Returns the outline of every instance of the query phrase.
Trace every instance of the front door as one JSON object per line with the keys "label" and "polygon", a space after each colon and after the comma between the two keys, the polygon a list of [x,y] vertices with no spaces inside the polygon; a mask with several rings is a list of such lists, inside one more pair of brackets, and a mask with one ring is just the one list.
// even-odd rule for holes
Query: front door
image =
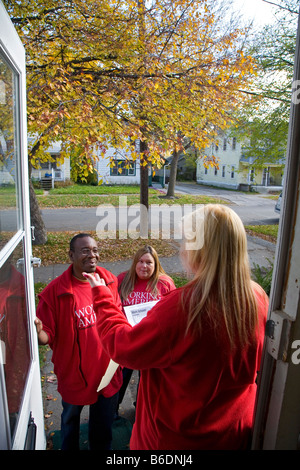
{"label": "front door", "polygon": [[38,348],[34,324],[35,312],[29,205],[26,115],[25,56],[24,48],[0,0],[0,205],[1,209],[0,218],[0,425],[0,449],[45,449],[45,442]]}

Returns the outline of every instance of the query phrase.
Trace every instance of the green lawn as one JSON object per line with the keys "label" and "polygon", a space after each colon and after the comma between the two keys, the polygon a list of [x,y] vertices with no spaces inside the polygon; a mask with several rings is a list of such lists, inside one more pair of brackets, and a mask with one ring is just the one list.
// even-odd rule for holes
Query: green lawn
{"label": "green lawn", "polygon": [[[77,232],[48,232],[47,235],[48,239],[46,245],[32,245],[33,256],[41,258],[43,267],[44,266],[55,264],[60,264],[69,263],[69,259],[68,255],[69,249],[69,243],[71,239]],[[100,260],[102,262],[107,262],[123,260],[132,258],[135,252],[150,241],[143,239],[132,239],[129,237],[126,239],[112,239],[108,238],[99,240]],[[151,239],[150,243],[156,250],[159,256],[171,256],[178,253],[178,248],[168,240]],[[96,231],[88,231],[96,240],[98,239]]]}
{"label": "green lawn", "polygon": [[[101,185],[99,186],[74,184],[52,189],[47,193],[39,189],[35,190],[40,209],[51,208],[84,207],[96,207],[100,205],[110,205],[117,206],[125,203],[120,201],[120,196],[125,196],[127,206],[132,205],[139,204],[140,200],[140,186],[136,185]],[[174,199],[165,198],[163,192],[149,187],[149,204],[165,204],[169,205],[180,204],[201,204],[216,203],[227,204],[228,202],[218,198],[203,196],[193,196],[176,194]],[[1,188],[0,197],[0,206],[7,209],[16,206],[15,188]]]}
{"label": "green lawn", "polygon": [[[139,194],[140,189],[140,185],[97,185],[99,186],[92,185],[72,184],[74,185],[69,185],[55,188],[50,190],[48,194],[53,195],[79,194],[86,194],[91,195],[95,194],[100,195],[125,194]],[[152,188],[149,188],[149,194],[156,194],[156,190]]]}
{"label": "green lawn", "polygon": [[278,225],[246,225],[245,228],[248,233],[255,236],[255,235],[264,238],[268,239],[276,244],[278,232]]}
{"label": "green lawn", "polygon": [[[38,203],[41,208],[87,207],[96,207],[100,205],[110,205],[117,206],[126,204],[129,206],[139,204],[140,200],[140,186],[136,185],[115,185],[111,186],[103,185],[99,186],[83,185],[72,185],[51,190],[50,189],[49,194],[37,195]],[[227,202],[219,198],[203,196],[194,196],[177,194],[174,199],[166,198],[163,192],[149,187],[149,204],[155,204],[159,205],[164,204],[171,205],[178,204],[182,205],[187,204],[201,204],[216,203],[227,204]]]}

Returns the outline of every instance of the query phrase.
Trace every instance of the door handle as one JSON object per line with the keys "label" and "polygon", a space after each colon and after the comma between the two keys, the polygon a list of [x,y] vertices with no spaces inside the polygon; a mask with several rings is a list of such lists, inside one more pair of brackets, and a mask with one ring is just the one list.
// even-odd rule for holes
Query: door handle
{"label": "door handle", "polygon": [[[40,267],[41,265],[41,259],[36,257],[31,257],[31,266],[34,267]],[[17,260],[17,267],[23,266],[24,264],[24,258],[21,258]]]}

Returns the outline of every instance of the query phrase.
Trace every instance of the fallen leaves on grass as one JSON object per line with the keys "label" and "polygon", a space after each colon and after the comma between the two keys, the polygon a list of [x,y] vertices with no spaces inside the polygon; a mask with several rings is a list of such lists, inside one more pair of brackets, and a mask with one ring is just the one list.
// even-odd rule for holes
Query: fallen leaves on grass
{"label": "fallen leaves on grass", "polygon": [[[159,257],[163,256],[165,257],[172,256],[178,253],[178,249],[172,241],[168,240],[157,240],[133,239],[129,238],[125,239],[114,239],[108,238],[99,240],[95,231],[89,231],[90,235],[99,241],[99,247],[100,255],[99,264],[106,262],[118,261],[132,258],[137,250],[146,244],[149,244],[155,248]],[[48,240],[45,245],[33,245],[33,256],[41,258],[42,266],[57,264],[65,264],[70,262],[69,257],[69,243],[72,237],[79,232],[47,232]]]}
{"label": "fallen leaves on grass", "polygon": [[268,241],[272,243],[276,243],[277,241],[277,237],[273,235],[261,233],[261,232],[251,230],[251,229],[246,228],[246,231],[248,235],[260,238],[264,240]]}

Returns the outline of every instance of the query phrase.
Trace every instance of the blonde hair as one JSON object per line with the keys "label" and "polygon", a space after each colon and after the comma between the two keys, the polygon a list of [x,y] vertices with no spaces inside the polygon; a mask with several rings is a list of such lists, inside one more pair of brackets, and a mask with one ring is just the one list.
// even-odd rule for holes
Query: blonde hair
{"label": "blonde hair", "polygon": [[[190,233],[188,243],[186,242],[182,253],[187,265],[194,274],[193,280],[189,282],[183,292],[183,297],[187,298],[187,306],[188,314],[187,331],[193,326],[201,330],[204,313],[220,334],[225,327],[231,347],[247,344],[256,331],[258,320],[257,304],[251,279],[247,248],[247,240],[245,230],[242,221],[228,206],[210,204],[194,212],[191,218],[193,227],[197,227],[192,240]],[[201,230],[201,245],[196,249],[189,249],[191,241],[195,241]],[[186,289],[190,289],[190,295],[186,295]],[[201,221],[199,226],[197,219]]]}
{"label": "blonde hair", "polygon": [[141,257],[145,254],[149,253],[153,257],[155,266],[154,271],[147,283],[147,290],[156,295],[158,294],[157,288],[157,284],[161,276],[166,274],[160,263],[157,252],[151,245],[146,245],[139,249],[134,256],[132,264],[130,268],[127,272],[119,288],[119,293],[122,301],[127,299],[128,296],[134,289],[135,284],[137,280],[136,266]]}

